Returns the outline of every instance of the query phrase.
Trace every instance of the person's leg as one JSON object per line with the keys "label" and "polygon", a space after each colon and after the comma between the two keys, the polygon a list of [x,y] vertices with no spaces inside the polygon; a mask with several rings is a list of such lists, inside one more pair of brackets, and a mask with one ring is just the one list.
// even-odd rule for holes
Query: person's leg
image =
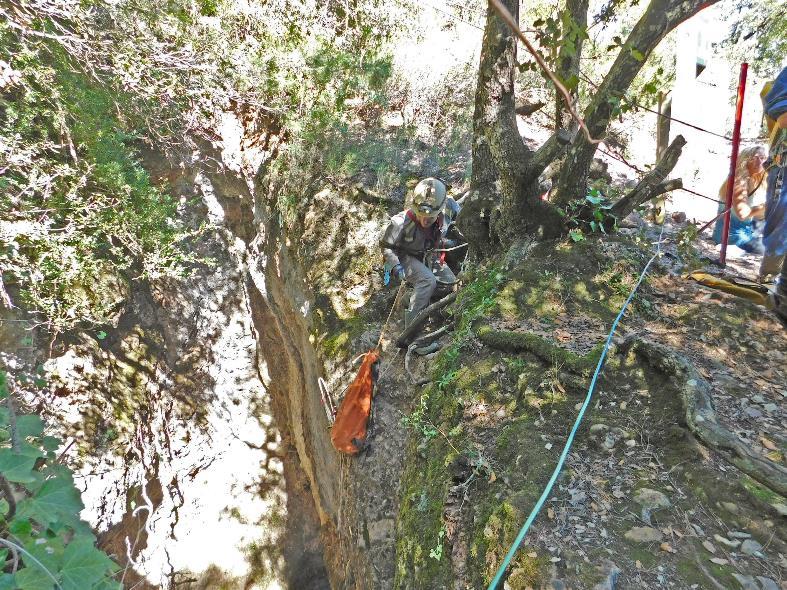
{"label": "person's leg", "polygon": [[787,256],[784,255],[780,274],[777,280],[776,286],[774,288],[775,297],[774,298],[774,311],[782,320],[787,321]]}
{"label": "person's leg", "polygon": [[453,272],[447,264],[436,263],[433,268],[433,272],[437,280],[437,286],[435,292],[443,296],[447,295],[453,288],[453,284],[456,282],[456,278]]}
{"label": "person's leg", "polygon": [[416,257],[405,256],[401,262],[405,271],[405,278],[407,282],[414,286],[414,290],[408,309],[410,318],[423,309],[428,306],[430,298],[436,287],[437,281],[432,272],[420,261]]}
{"label": "person's leg", "polygon": [[781,268],[785,258],[784,256],[764,254],[761,263],[759,271],[758,280],[760,282],[768,282],[768,279],[778,274]]}

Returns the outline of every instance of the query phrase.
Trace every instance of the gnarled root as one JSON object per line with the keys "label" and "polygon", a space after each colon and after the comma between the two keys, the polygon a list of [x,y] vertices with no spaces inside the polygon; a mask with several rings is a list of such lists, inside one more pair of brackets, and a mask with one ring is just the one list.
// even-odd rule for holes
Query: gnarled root
{"label": "gnarled root", "polygon": [[622,347],[623,352],[632,351],[647,360],[651,366],[665,374],[668,378],[671,385],[679,392],[684,409],[686,423],[690,430],[700,441],[716,450],[740,470],[778,494],[787,497],[787,469],[755,454],[737,439],[737,437],[718,422],[712,399],[710,385],[700,375],[687,359],[666,346],[637,337],[627,338]]}

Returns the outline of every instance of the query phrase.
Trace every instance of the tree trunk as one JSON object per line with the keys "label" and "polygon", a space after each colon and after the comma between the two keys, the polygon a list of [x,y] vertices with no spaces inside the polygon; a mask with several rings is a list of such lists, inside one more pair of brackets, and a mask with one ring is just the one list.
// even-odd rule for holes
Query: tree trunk
{"label": "tree trunk", "polygon": [[[602,82],[584,115],[585,122],[593,138],[600,139],[606,131],[617,99],[623,96],[653,50],[668,32],[685,20],[718,0],[652,0],[626,41],[608,74]],[[579,134],[569,152],[559,178],[556,196],[556,204],[563,205],[574,199],[583,197],[586,193],[588,172],[597,146],[587,140],[584,135]]]}
{"label": "tree trunk", "polygon": [[[578,78],[580,71],[580,62],[584,38],[574,30],[564,31],[563,40],[558,57],[556,73],[565,85],[573,78]],[[566,129],[574,133],[578,127],[576,122],[571,116],[560,93],[555,90],[555,130]],[[570,18],[583,33],[587,27],[587,16],[589,0],[566,0],[566,10]],[[572,100],[576,100],[578,85],[566,86],[569,88]]]}
{"label": "tree trunk", "polygon": [[[489,5],[482,46],[473,120],[473,168],[470,192],[460,215],[463,231],[475,253],[485,256],[497,249],[501,242],[509,242],[518,232],[531,233],[540,237],[555,237],[562,232],[562,220],[550,205],[539,201],[537,187],[531,182],[526,182],[527,166],[533,154],[524,144],[517,128],[514,89],[517,43],[512,31]],[[513,17],[518,20],[518,0],[502,0]]]}

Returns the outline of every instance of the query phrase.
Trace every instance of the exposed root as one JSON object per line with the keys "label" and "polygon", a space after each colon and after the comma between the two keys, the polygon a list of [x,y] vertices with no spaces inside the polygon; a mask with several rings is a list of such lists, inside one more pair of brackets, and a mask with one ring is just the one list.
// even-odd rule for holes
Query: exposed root
{"label": "exposed root", "polygon": [[585,355],[581,356],[555,344],[536,334],[527,332],[515,332],[500,330],[494,330],[487,326],[483,326],[478,329],[477,334],[481,341],[491,347],[504,352],[530,352],[548,363],[555,363],[572,372],[580,374],[587,374],[595,368],[602,350],[603,344],[598,345]]}
{"label": "exposed root", "polygon": [[711,395],[711,387],[699,374],[688,360],[668,347],[639,337],[628,338],[622,348],[624,352],[630,350],[646,359],[652,366],[666,375],[671,385],[679,392],[684,409],[686,423],[690,430],[700,441],[716,450],[740,470],[778,494],[787,497],[787,469],[755,454],[738,440],[735,435],[718,422]]}
{"label": "exposed root", "polygon": [[457,292],[453,292],[424,309],[418,314],[402,332],[397,339],[397,346],[402,347],[406,347],[409,341],[420,328],[423,323],[435,312],[443,308],[454,301],[457,296]]}

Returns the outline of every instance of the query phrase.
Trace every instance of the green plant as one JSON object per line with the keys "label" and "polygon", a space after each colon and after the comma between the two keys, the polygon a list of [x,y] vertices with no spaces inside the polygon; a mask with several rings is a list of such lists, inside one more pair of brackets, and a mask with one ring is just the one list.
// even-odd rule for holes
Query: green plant
{"label": "green plant", "polygon": [[429,553],[429,557],[437,561],[441,560],[443,555],[444,541],[447,531],[446,525],[444,522],[438,533],[437,543],[435,547],[431,549]]}
{"label": "green plant", "polygon": [[612,208],[612,203],[598,188],[590,188],[584,199],[578,199],[571,201],[563,208],[558,210],[569,232],[569,237],[575,242],[585,240],[585,233],[592,233],[596,232],[606,234],[617,229],[617,218],[608,211]]}
{"label": "green plant", "polygon": [[[2,530],[0,534],[0,563],[4,564],[0,573],[0,588],[27,590],[51,589],[54,583],[63,590],[101,590],[120,589],[122,585],[111,577],[120,569],[107,555],[95,547],[96,539],[90,528],[79,516],[83,506],[70,469],[58,462],[56,452],[63,442],[59,439],[45,434],[44,423],[37,415],[20,414],[12,418],[10,396],[7,385],[8,374],[0,371],[0,400],[4,404],[0,409],[0,470],[4,490],[0,502]],[[16,493],[9,494],[15,487]]]}

